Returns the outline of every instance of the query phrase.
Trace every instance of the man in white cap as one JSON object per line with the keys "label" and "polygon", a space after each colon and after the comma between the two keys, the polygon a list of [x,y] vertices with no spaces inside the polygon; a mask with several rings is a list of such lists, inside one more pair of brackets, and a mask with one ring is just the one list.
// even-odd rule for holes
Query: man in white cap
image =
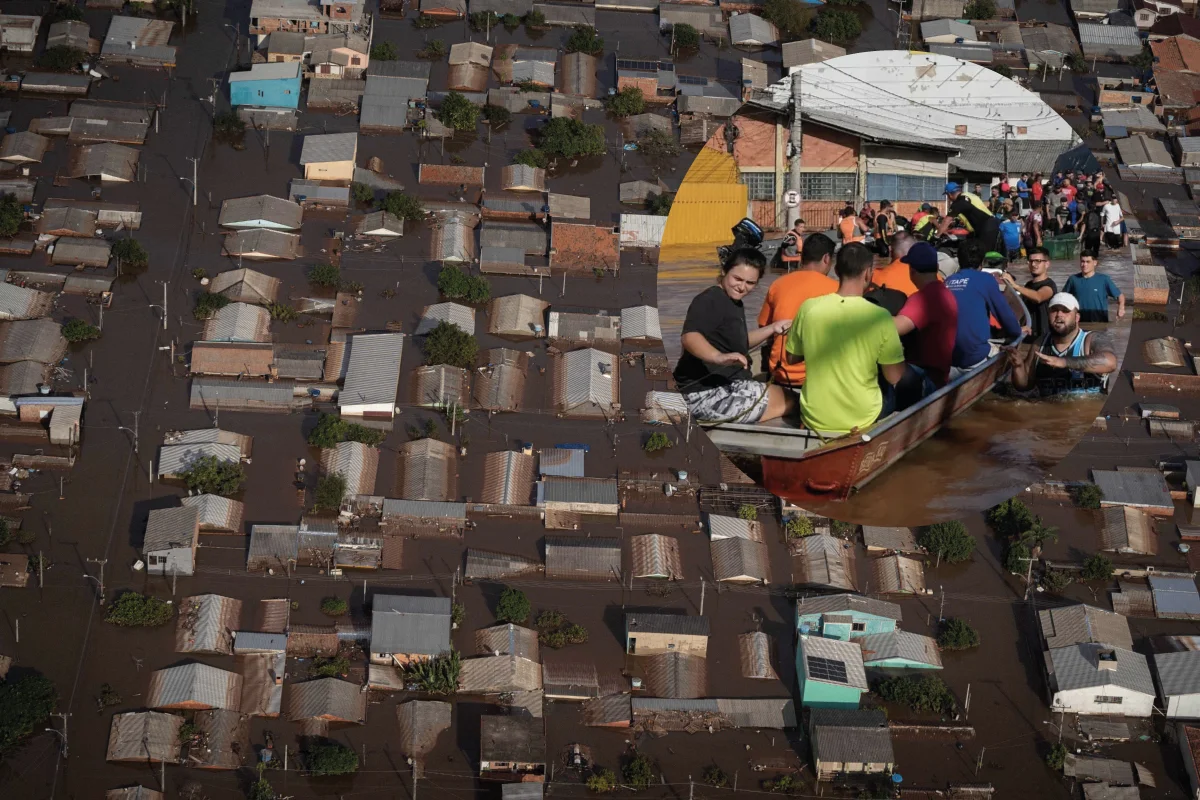
{"label": "man in white cap", "polygon": [[1027,359],[1021,359],[1015,350],[1010,351],[1009,356],[1012,367],[1011,379],[1013,387],[1021,391],[1033,389],[1042,397],[1063,394],[1082,394],[1099,393],[1106,390],[1108,377],[1117,370],[1117,360],[1112,348],[1099,333],[1079,329],[1080,307],[1075,295],[1060,291],[1049,300],[1049,334],[1041,346],[1035,344]]}

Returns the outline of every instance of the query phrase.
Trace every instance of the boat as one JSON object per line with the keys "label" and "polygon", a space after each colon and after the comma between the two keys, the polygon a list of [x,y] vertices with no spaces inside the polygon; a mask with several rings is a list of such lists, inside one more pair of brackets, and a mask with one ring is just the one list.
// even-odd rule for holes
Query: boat
{"label": "boat", "polygon": [[[703,427],[714,445],[726,454],[753,456],[760,458],[764,489],[798,505],[845,501],[958,416],[966,412],[1008,376],[1009,366],[1003,349],[975,369],[957,378],[918,404],[876,422],[869,430],[854,432],[830,440],[797,425],[796,419],[778,420],[760,424],[726,423]],[[1029,325],[1029,312],[1012,291],[1004,293],[1023,326]],[[1020,346],[1024,333],[1011,344]]]}

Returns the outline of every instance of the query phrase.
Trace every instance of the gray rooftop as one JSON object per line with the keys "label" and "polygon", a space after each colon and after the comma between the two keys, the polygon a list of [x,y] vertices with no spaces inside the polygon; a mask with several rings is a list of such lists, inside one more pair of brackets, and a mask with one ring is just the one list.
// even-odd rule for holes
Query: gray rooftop
{"label": "gray rooftop", "polygon": [[377,653],[413,654],[434,656],[450,650],[451,605],[450,598],[396,595],[375,595],[373,601],[371,633],[371,651]]}
{"label": "gray rooftop", "polygon": [[1152,656],[1162,694],[1166,697],[1200,693],[1200,651],[1192,650],[1180,652],[1158,653]]}
{"label": "gray rooftop", "polygon": [[626,627],[628,633],[642,633],[665,634],[708,637],[710,633],[709,617],[680,614],[664,614],[631,612],[626,614]]}
{"label": "gray rooftop", "polygon": [[348,133],[307,135],[304,139],[300,160],[300,164],[353,161],[356,157],[358,134],[352,132]]}
{"label": "gray rooftop", "polygon": [[[1131,651],[1097,644],[1079,644],[1048,651],[1047,655],[1052,669],[1054,682],[1058,690],[1065,691],[1114,685],[1153,696],[1155,691],[1146,656]],[[1098,660],[1107,653],[1112,653],[1116,660],[1116,669],[1100,669]]]}
{"label": "gray rooftop", "polygon": [[813,708],[810,713],[809,726],[815,760],[819,762],[877,764],[892,764],[895,760],[886,714],[880,709],[837,709]]}

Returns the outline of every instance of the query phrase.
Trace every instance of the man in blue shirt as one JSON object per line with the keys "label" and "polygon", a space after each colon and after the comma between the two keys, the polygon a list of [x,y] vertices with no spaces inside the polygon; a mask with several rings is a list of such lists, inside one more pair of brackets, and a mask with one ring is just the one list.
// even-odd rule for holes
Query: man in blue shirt
{"label": "man in blue shirt", "polygon": [[1009,218],[1000,224],[1000,231],[1008,260],[1013,261],[1020,257],[1023,228],[1018,209],[1014,208],[1009,214]]}
{"label": "man in blue shirt", "polygon": [[1023,173],[1018,181],[1016,186],[1018,193],[1023,205],[1028,207],[1029,203],[1029,192],[1030,188],[1029,181],[1029,173]]}
{"label": "man in blue shirt", "polygon": [[1115,298],[1118,302],[1117,318],[1122,320],[1125,315],[1125,298],[1108,275],[1097,273],[1097,257],[1089,250],[1080,255],[1080,272],[1069,277],[1063,290],[1073,295],[1078,299],[1080,307],[1080,318],[1082,322],[1109,322],[1108,299]]}
{"label": "man in blue shirt", "polygon": [[1021,334],[1021,326],[1003,294],[995,277],[979,270],[984,254],[977,239],[966,239],[959,245],[959,270],[945,280],[945,286],[954,294],[958,309],[957,335],[952,360],[950,381],[976,367],[992,355],[992,346],[989,340],[991,331],[990,318],[995,316],[1005,336],[1014,338]]}

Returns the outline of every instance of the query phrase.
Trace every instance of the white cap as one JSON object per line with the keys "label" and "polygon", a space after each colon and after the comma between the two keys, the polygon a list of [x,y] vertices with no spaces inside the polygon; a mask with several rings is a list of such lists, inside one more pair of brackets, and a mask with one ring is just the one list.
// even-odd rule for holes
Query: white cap
{"label": "white cap", "polygon": [[1072,294],[1065,292],[1057,292],[1051,299],[1048,304],[1048,308],[1063,307],[1072,311],[1079,311],[1080,307],[1077,298]]}

